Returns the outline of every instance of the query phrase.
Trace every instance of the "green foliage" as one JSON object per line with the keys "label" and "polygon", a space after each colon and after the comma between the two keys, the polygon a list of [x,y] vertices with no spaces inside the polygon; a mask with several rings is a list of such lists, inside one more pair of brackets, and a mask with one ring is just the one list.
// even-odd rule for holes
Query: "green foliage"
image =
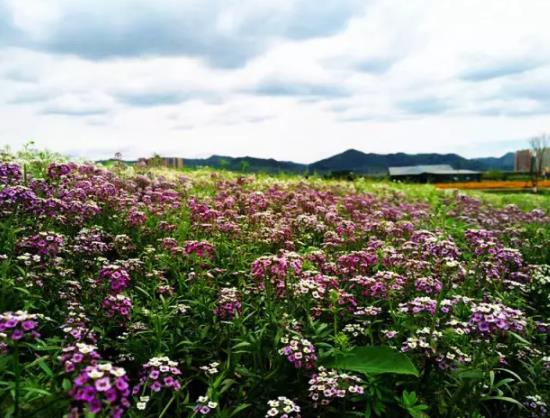
{"label": "green foliage", "polygon": [[429,408],[427,404],[419,403],[416,392],[413,391],[411,392],[404,390],[402,395],[402,399],[399,402],[400,406],[407,411],[410,416],[414,418],[428,418],[429,416],[425,411]]}
{"label": "green foliage", "polygon": [[419,376],[419,372],[406,354],[401,353],[390,347],[384,346],[367,346],[365,347],[356,347],[348,352],[338,354],[326,363],[327,367],[358,372],[368,375],[373,376],[381,374],[393,374]]}

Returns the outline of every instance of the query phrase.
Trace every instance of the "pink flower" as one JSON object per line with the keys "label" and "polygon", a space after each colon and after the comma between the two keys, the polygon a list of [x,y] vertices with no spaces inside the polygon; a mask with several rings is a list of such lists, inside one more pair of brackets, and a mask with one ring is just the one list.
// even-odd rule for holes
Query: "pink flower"
{"label": "pink flower", "polygon": [[108,390],[111,388],[111,384],[109,378],[105,377],[105,378],[98,379],[95,383],[95,385],[96,389],[100,392],[103,392]]}

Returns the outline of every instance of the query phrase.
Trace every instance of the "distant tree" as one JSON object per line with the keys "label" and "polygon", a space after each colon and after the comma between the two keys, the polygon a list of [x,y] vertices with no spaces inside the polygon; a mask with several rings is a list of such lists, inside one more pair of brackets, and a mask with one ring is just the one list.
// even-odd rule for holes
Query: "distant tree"
{"label": "distant tree", "polygon": [[7,160],[11,158],[12,153],[11,149],[9,145],[4,145],[0,150],[0,158],[3,162],[3,160]]}
{"label": "distant tree", "polygon": [[162,158],[158,153],[154,153],[152,157],[149,160],[149,166],[152,167],[158,168],[159,167],[162,165]]}
{"label": "distant tree", "polygon": [[531,165],[530,169],[533,191],[537,193],[538,187],[538,182],[543,173],[544,165],[545,155],[548,151],[548,146],[550,142],[550,137],[547,133],[543,133],[539,135],[530,139],[529,141],[531,152]]}
{"label": "distant tree", "polygon": [[243,160],[240,165],[240,169],[242,172],[246,172],[248,171],[250,167],[250,163],[246,160]]}
{"label": "distant tree", "polygon": [[125,167],[123,162],[122,159],[123,156],[121,152],[116,152],[114,155],[114,159],[112,167],[120,174],[124,169]]}
{"label": "distant tree", "polygon": [[482,177],[484,180],[488,180],[499,181],[505,180],[506,175],[503,171],[494,169],[495,170],[490,170],[483,173],[482,172]]}

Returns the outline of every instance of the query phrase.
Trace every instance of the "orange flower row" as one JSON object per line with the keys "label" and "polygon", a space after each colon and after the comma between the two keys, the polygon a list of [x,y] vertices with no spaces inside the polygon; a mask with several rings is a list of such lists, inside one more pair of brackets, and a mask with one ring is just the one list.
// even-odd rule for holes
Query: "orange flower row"
{"label": "orange flower row", "polygon": [[[435,186],[440,189],[467,189],[471,190],[494,189],[528,189],[532,187],[531,181],[482,181],[478,182],[467,182],[445,183],[436,183]],[[550,188],[550,180],[543,180],[538,182],[538,188]]]}

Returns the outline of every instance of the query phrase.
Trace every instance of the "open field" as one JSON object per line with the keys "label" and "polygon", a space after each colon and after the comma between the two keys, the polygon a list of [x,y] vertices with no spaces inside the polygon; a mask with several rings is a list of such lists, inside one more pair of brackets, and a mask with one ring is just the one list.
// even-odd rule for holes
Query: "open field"
{"label": "open field", "polygon": [[48,156],[29,156],[0,164],[0,411],[2,417],[122,416],[135,417],[415,417],[546,417],[550,394],[550,196],[463,193],[426,186],[356,180],[348,182],[286,176],[247,175],[211,170],[184,171],[119,169],[50,161]]}

